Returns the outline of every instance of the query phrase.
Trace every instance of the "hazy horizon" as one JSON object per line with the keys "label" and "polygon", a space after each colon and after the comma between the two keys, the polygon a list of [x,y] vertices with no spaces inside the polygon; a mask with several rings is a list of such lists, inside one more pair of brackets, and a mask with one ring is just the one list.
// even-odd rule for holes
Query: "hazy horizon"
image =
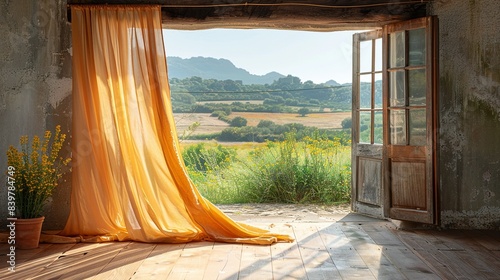
{"label": "hazy horizon", "polygon": [[333,80],[341,84],[352,82],[352,35],[358,31],[324,32],[292,31],[259,29],[242,30],[228,29],[217,29],[190,31],[164,29],[165,48],[167,56],[174,56],[182,58],[200,57],[210,57],[218,59],[226,59],[232,62],[236,67],[244,69],[254,75],[264,75],[273,71],[285,75],[292,75],[300,78],[302,82],[310,80],[318,84]]}

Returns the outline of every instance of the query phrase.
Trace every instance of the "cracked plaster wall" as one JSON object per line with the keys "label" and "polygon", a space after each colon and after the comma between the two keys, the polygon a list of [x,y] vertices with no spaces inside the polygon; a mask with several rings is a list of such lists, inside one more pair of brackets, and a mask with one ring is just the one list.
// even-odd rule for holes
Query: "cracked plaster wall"
{"label": "cracked plaster wall", "polygon": [[440,179],[439,186],[440,190],[441,226],[451,228],[481,228],[500,229],[500,94],[499,90],[500,76],[500,7],[497,0],[436,0],[430,8],[430,13],[439,17],[439,100],[440,128],[439,133]]}
{"label": "cracked plaster wall", "polygon": [[[18,146],[20,135],[27,135],[31,137],[36,134],[41,137],[46,129],[54,130],[56,125],[60,124],[63,132],[68,135],[64,153],[69,156],[69,130],[71,126],[71,50],[70,45],[71,37],[69,24],[66,17],[66,1],[49,0],[45,1],[19,0],[6,0],[0,2],[0,124],[0,182],[5,182],[5,172],[7,168],[6,151],[10,145]],[[69,213],[70,174],[67,174],[56,190],[52,201],[48,204],[45,215],[44,229],[63,228]],[[6,205],[7,197],[6,188],[0,188],[0,218],[2,222],[6,221],[7,213]]]}

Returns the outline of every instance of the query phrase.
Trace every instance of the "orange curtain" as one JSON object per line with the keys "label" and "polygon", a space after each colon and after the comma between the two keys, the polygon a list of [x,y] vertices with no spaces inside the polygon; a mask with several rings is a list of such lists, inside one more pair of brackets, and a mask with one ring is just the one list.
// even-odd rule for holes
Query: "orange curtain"
{"label": "orange curtain", "polygon": [[188,177],[180,152],[171,106],[161,22],[160,6],[72,6],[73,74],[73,169],[71,209],[67,223],[60,235],[71,236],[91,236],[90,240],[98,241],[115,240],[132,240],[146,242],[165,242],[174,243],[201,240],[258,244],[269,244],[279,241],[291,241],[290,236],[273,234],[261,229],[233,221],[207,200],[203,198]]}

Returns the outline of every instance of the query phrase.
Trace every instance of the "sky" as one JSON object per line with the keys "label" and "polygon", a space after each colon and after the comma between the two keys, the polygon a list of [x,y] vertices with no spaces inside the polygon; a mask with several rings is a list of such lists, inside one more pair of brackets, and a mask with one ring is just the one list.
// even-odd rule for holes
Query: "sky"
{"label": "sky", "polygon": [[242,68],[253,74],[262,75],[275,71],[284,75],[292,75],[300,78],[302,82],[310,80],[316,83],[322,83],[332,79],[340,83],[351,83],[352,77],[352,34],[357,33],[352,31],[330,32],[287,31],[281,30],[253,29],[244,30],[240,29],[215,29],[190,31],[165,29],[164,38],[167,56],[174,56],[185,58],[201,56],[228,59],[237,67]]}

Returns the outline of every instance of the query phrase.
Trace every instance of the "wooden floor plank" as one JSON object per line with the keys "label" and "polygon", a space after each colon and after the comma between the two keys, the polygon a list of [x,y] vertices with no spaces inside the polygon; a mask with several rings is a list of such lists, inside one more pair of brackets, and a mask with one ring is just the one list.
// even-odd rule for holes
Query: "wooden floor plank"
{"label": "wooden floor plank", "polygon": [[294,232],[301,256],[307,275],[307,279],[311,280],[316,279],[341,279],[340,273],[339,273],[324,244],[318,231],[318,225],[321,229],[325,226],[314,224],[297,224],[293,226]]}
{"label": "wooden floor plank", "polygon": [[459,243],[463,246],[466,246],[466,250],[471,251],[480,251],[484,252],[491,251],[481,243],[476,240],[477,238],[481,239],[484,237],[483,232],[484,231],[471,230],[467,230],[461,231],[455,230],[453,231],[447,231],[446,234],[448,235]]}
{"label": "wooden floor plank", "polygon": [[403,246],[402,242],[394,233],[395,228],[389,225],[385,222],[383,223],[367,223],[360,226],[370,237],[375,243],[379,245],[390,246]]}
{"label": "wooden floor plank", "polygon": [[350,239],[350,243],[355,249],[373,275],[378,279],[404,279],[404,275],[400,272],[398,268],[394,266],[388,258],[383,254],[384,248],[390,247],[395,248],[404,246],[397,236],[392,233],[386,225],[386,223],[370,223],[366,224],[351,225],[342,227],[344,234]]}
{"label": "wooden floor plank", "polygon": [[470,265],[459,258],[456,251],[446,251],[442,250],[441,253],[440,258],[444,260],[450,268],[451,272],[454,274],[457,279],[484,279],[479,271],[473,269]]}
{"label": "wooden floor plank", "polygon": [[466,263],[471,270],[470,275],[476,279],[496,279],[500,278],[500,274],[498,274],[498,266],[494,268],[493,260],[490,258],[484,258],[482,254],[475,253],[468,251],[457,251],[456,254],[464,263]]}
{"label": "wooden floor plank", "polygon": [[150,254],[153,250],[157,244],[147,243],[133,242],[122,248],[118,254],[105,266],[102,269],[97,275],[92,278],[93,280],[114,279],[130,279],[134,275],[136,271],[143,262]]}
{"label": "wooden floor plank", "polygon": [[245,243],[242,247],[242,253],[240,265],[239,270],[239,279],[246,279],[250,280],[259,279],[265,280],[269,279],[273,279],[273,273],[271,253],[271,246],[251,245],[245,245]]}
{"label": "wooden floor plank", "polygon": [[[278,243],[271,245],[273,279],[307,279],[306,272],[300,253],[297,242],[290,243]],[[289,225],[276,229],[276,230],[294,237],[293,227]],[[297,240],[297,237],[294,238]]]}
{"label": "wooden floor plank", "polygon": [[13,273],[7,273],[6,253],[9,248],[8,244],[0,244],[1,264],[0,279],[83,279],[87,278],[102,279],[250,279],[414,279],[497,279],[500,274],[500,234],[490,231],[475,231],[397,230],[388,222],[375,220],[367,222],[341,222],[277,224],[272,231],[293,235],[297,240],[293,243],[280,243],[269,246],[198,242],[183,244],[148,244],[132,242],[61,244],[41,244],[37,250],[16,250],[17,270]]}
{"label": "wooden floor plank", "polygon": [[235,244],[215,243],[208,260],[207,268],[204,273],[203,278],[205,280],[217,279],[232,280],[237,280],[239,276],[239,268],[241,260],[242,248],[243,246],[240,244]]}
{"label": "wooden floor plank", "polygon": [[405,247],[401,247],[384,247],[383,253],[394,266],[408,279],[442,279],[435,274],[431,268],[409,249]]}
{"label": "wooden floor plank", "polygon": [[131,279],[136,280],[144,280],[163,279],[167,279],[175,263],[179,258],[186,244],[157,244],[153,250],[140,266],[132,277]]}
{"label": "wooden floor plank", "polygon": [[435,231],[429,230],[415,230],[412,232],[414,232],[426,240],[435,248],[439,250],[447,250],[452,249],[446,245],[442,240],[435,236]]}
{"label": "wooden floor plank", "polygon": [[[15,260],[16,266],[19,266],[26,261],[31,259],[52,245],[53,244],[48,244],[42,243],[44,244],[40,244],[38,248],[34,249],[26,250],[16,249],[15,252]],[[1,251],[0,260],[0,270],[4,268],[7,268],[8,264],[7,263],[7,254],[10,254],[10,245],[6,243],[4,244],[0,244],[0,253]]]}
{"label": "wooden floor plank", "polygon": [[208,263],[208,257],[213,247],[214,242],[195,242],[187,243],[183,249],[180,256],[174,265],[167,279],[202,279],[203,275]]}
{"label": "wooden floor plank", "polygon": [[107,242],[103,243],[78,243],[62,254],[53,262],[47,266],[32,279],[81,279],[90,278],[94,276],[121,251],[123,247],[127,246],[130,242]]}
{"label": "wooden floor plank", "polygon": [[[481,246],[477,245],[471,238],[467,238],[455,231],[433,231],[433,236],[440,240],[440,243],[444,244],[447,248],[437,249],[441,254],[436,256],[441,262],[445,262],[447,266],[457,279],[487,279],[496,273],[491,269],[489,265],[483,265],[482,256],[477,252],[481,250]],[[481,236],[480,240],[483,242],[487,240],[488,244],[495,243],[495,241],[485,236]]]}
{"label": "wooden floor plank", "polygon": [[483,274],[485,279],[496,279],[500,274],[500,260],[488,248],[484,246],[485,243],[477,242],[477,239],[484,240],[484,236],[488,235],[488,231],[473,230],[461,231],[453,230],[455,231],[447,231],[445,235],[454,240],[464,248],[464,252],[457,251],[457,255],[465,262]]}
{"label": "wooden floor plank", "polygon": [[368,268],[374,276],[378,279],[405,279],[404,275],[400,272],[398,268],[393,265],[390,261],[383,253],[383,247],[375,250],[372,249],[368,250],[356,250],[361,257]]}
{"label": "wooden floor plank", "polygon": [[440,248],[440,250],[453,251],[462,251],[466,250],[462,242],[457,242],[456,238],[454,238],[452,232],[443,231],[445,232],[437,231],[432,231],[434,236],[439,240],[441,244],[445,245],[448,248]]}
{"label": "wooden floor plank", "polygon": [[422,236],[414,232],[408,231],[397,231],[397,234],[406,245],[408,249],[412,250],[417,256],[433,270],[433,272],[443,279],[455,279],[455,275],[451,271],[449,266],[445,263],[441,257],[441,252],[436,248],[427,240]]}
{"label": "wooden floor plank", "polygon": [[[38,275],[44,268],[52,263],[57,260],[59,256],[63,254],[63,252],[72,248],[76,244],[49,244],[49,246],[41,246],[43,249],[39,251],[35,249],[38,253],[33,255],[20,264],[16,266],[16,271],[13,273],[9,273],[5,270],[0,271],[0,279],[10,280],[11,279],[15,280],[20,279],[29,279],[34,277]],[[26,252],[28,255],[31,250],[26,250]]]}
{"label": "wooden floor plank", "polygon": [[343,279],[376,279],[364,261],[352,245],[349,238],[345,234],[342,229],[343,226],[336,224],[332,224],[332,225],[321,229],[319,233],[323,242],[340,274]]}
{"label": "wooden floor plank", "polygon": [[500,251],[500,234],[496,231],[488,231],[484,230],[486,231],[477,231],[475,235],[474,239],[486,248],[487,250],[492,251]]}

